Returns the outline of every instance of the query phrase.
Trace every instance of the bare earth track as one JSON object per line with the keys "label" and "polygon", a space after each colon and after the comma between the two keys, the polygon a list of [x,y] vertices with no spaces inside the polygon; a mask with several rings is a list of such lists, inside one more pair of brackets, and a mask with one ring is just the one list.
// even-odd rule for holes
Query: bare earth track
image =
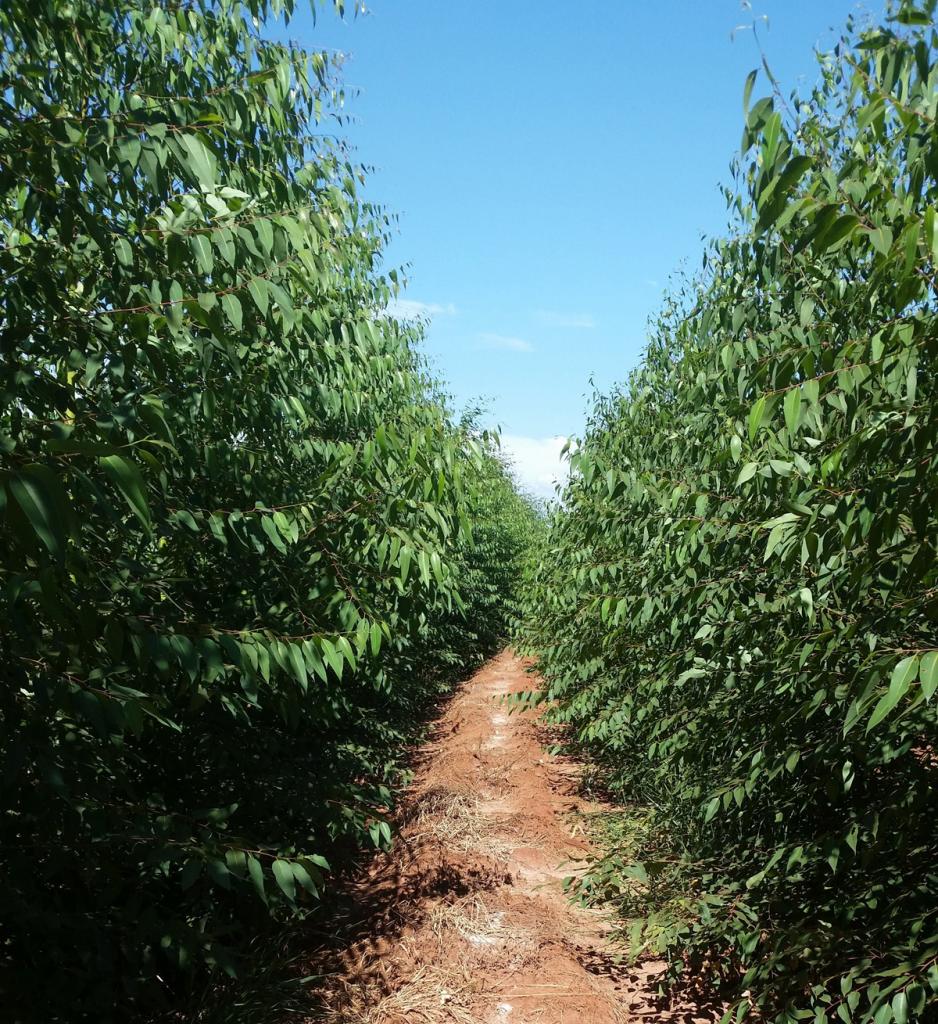
{"label": "bare earth track", "polygon": [[573,812],[601,809],[578,796],[578,764],[545,753],[535,712],[510,714],[499,698],[537,685],[523,661],[507,650],[489,662],[460,690],[436,725],[406,803],[394,853],[378,858],[356,882],[350,894],[358,927],[351,942],[329,955],[331,979],[322,997],[327,1020],[352,1024],[577,1024],[613,1024],[633,1020],[688,1023],[713,1018],[696,1007],[666,1005],[656,996],[658,963],[629,967],[608,941],[609,924],[600,912],[572,906],[561,885],[592,848]]}

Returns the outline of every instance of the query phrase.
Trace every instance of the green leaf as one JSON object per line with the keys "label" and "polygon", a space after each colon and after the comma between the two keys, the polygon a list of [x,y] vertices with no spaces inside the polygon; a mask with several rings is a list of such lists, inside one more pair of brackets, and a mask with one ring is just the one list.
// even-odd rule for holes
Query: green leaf
{"label": "green leaf", "polygon": [[901,699],[905,696],[918,674],[919,668],[919,657],[911,656],[903,659],[899,662],[893,671],[888,689],[878,702],[867,724],[867,733],[881,722],[895,707]]}
{"label": "green leaf", "polygon": [[222,296],[221,301],[222,307],[231,326],[237,331],[242,330],[243,314],[241,304],[237,297],[233,294],[227,293]]}
{"label": "green leaf", "polygon": [[262,251],[266,256],[271,257],[273,250],[273,230],[270,221],[266,218],[259,218],[254,225],[254,232]]}
{"label": "green leaf", "polygon": [[933,266],[938,268],[938,217],[934,206],[930,206],[926,209],[923,221],[925,243],[929,250]]}
{"label": "green leaf", "polygon": [[859,223],[858,217],[852,214],[845,214],[836,218],[825,230],[821,231],[815,242],[815,248],[819,251],[829,251],[841,242],[855,230]]}
{"label": "green leaf", "polygon": [[210,192],[214,190],[217,171],[217,163],[213,154],[197,134],[183,133],[179,138],[179,151],[182,162],[187,171],[195,177],[204,192]]}
{"label": "green leaf", "polygon": [[795,388],[789,389],[784,401],[784,416],[787,429],[790,437],[794,438],[797,432],[801,419],[801,397],[800,388]]}
{"label": "green leaf", "polygon": [[274,877],[279,887],[287,898],[291,903],[295,902],[296,892],[296,885],[292,862],[285,860],[279,859],[275,859],[272,865],[272,869]]}
{"label": "green leaf", "polygon": [[328,682],[328,676],[324,662],[319,649],[313,641],[305,641],[303,647],[304,655],[308,671],[312,671],[320,679],[324,682]]}
{"label": "green leaf", "polygon": [[268,291],[266,282],[263,278],[257,277],[251,279],[248,284],[248,290],[262,317],[266,316],[269,304]]}
{"label": "green leaf", "polygon": [[[895,17],[896,21],[904,25],[919,25],[926,26],[931,24],[932,20],[931,16],[924,10],[918,9],[907,2],[898,12]],[[904,1024],[904,1022],[899,1022],[899,1024]]]}
{"label": "green leaf", "polygon": [[868,231],[870,239],[875,249],[881,254],[885,256],[889,254],[893,241],[893,235],[889,228],[884,226],[879,226]]}
{"label": "green leaf", "polygon": [[210,242],[204,234],[196,233],[191,236],[190,241],[197,263],[201,271],[207,275],[211,275],[214,269],[214,258]]}
{"label": "green leaf", "polygon": [[763,422],[766,408],[766,397],[763,395],[756,400],[751,409],[748,419],[748,432],[750,443],[754,441],[755,437]]}
{"label": "green leaf", "polygon": [[288,643],[288,659],[292,670],[292,674],[304,692],[307,690],[308,684],[307,672],[305,659],[298,644],[294,643]]}
{"label": "green leaf", "polygon": [[60,557],[64,551],[66,540],[66,524],[68,512],[67,498],[61,485],[53,472],[46,467],[38,465],[26,466],[19,474],[10,477],[8,486],[14,499],[26,517],[39,539],[54,557]]}
{"label": "green leaf", "polygon": [[906,988],[905,993],[907,998],[908,1012],[912,1015],[913,1019],[919,1017],[925,1010],[927,1003],[927,995],[924,986],[915,981]]}
{"label": "green leaf", "polygon": [[905,991],[901,991],[896,993],[892,1000],[891,1007],[896,1024],[908,1024],[909,1017],[908,1010],[908,1001]]}
{"label": "green leaf", "polygon": [[764,562],[768,561],[779,544],[787,537],[790,527],[785,524],[774,526],[769,534],[763,557]]}
{"label": "green leaf", "polygon": [[262,867],[258,859],[253,854],[247,854],[247,862],[248,874],[261,900],[266,904],[268,902],[266,893],[264,876]]}
{"label": "green leaf", "polygon": [[231,876],[226,863],[222,860],[212,858],[206,861],[206,869],[209,876],[215,884],[222,888],[227,889],[231,889]]}
{"label": "green leaf", "polygon": [[285,321],[292,324],[294,317],[294,310],[290,297],[286,291],[278,285],[271,281],[267,281],[267,287],[269,292],[283,315]]}
{"label": "green leaf", "polygon": [[114,248],[118,261],[123,266],[128,267],[133,264],[133,252],[129,243],[125,237],[118,237],[115,241]]}
{"label": "green leaf", "polygon": [[322,638],[321,642],[324,657],[326,662],[340,680],[344,670],[344,659],[332,642],[326,638]]}
{"label": "green leaf", "polygon": [[110,480],[121,492],[130,508],[148,529],[151,525],[151,515],[146,496],[146,487],[142,474],[136,465],[128,459],[115,455],[100,458],[99,463]]}
{"label": "green leaf", "polygon": [[885,1001],[876,1012],[873,1018],[874,1024],[890,1024],[893,1020],[893,1016],[892,1009],[889,1003]]}
{"label": "green leaf", "polygon": [[292,865],[292,869],[295,880],[307,891],[318,898],[320,894],[319,889],[307,870],[301,864],[294,862]]}
{"label": "green leaf", "polygon": [[175,332],[181,328],[183,322],[184,306],[183,307],[184,293],[179,280],[173,280],[170,285],[168,301],[162,305],[163,311],[170,326]]}
{"label": "green leaf", "polygon": [[743,109],[744,117],[748,117],[750,100],[754,84],[758,73],[758,69],[753,69],[746,77],[743,93]]}
{"label": "green leaf", "polygon": [[922,656],[920,667],[920,684],[926,700],[930,700],[938,687],[938,649],[928,652]]}
{"label": "green leaf", "polygon": [[261,515],[261,525],[264,532],[267,537],[276,550],[283,554],[287,554],[287,548],[279,531],[271,518],[266,515]]}
{"label": "green leaf", "polygon": [[372,655],[376,657],[380,652],[382,640],[382,631],[379,622],[372,622],[370,629],[370,644]]}
{"label": "green leaf", "polygon": [[634,861],[626,867],[624,872],[626,876],[634,879],[642,884],[648,886],[649,880],[646,867],[642,862]]}
{"label": "green leaf", "polygon": [[175,519],[180,523],[184,525],[194,533],[199,533],[200,529],[198,524],[192,514],[188,510],[182,509],[175,512]]}

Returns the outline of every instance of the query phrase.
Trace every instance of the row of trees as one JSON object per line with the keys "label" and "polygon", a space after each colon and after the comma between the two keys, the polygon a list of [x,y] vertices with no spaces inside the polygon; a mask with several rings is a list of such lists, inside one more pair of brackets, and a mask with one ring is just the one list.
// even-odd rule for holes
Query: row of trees
{"label": "row of trees", "polygon": [[421,329],[387,315],[398,277],[379,271],[389,219],[358,196],[364,175],[328,131],[341,110],[341,90],[331,56],[263,38],[264,20],[292,14],[293,0],[197,0],[193,3],[87,0],[47,3],[0,3],[0,253],[4,298],[0,321],[0,769],[0,985],[10,1019],[109,1019],[170,1004],[183,978],[209,966],[235,971],[240,949],[266,922],[315,910],[336,857],[391,841],[387,816],[404,744],[450,674],[493,650],[516,608],[518,580],[537,516],[514,491],[491,438],[452,416],[415,350]]}
{"label": "row of trees", "polygon": [[623,388],[597,400],[531,594],[525,635],[539,656],[556,715],[595,756],[614,791],[633,806],[625,840],[584,881],[585,892],[616,900],[627,919],[632,950],[664,949],[676,971],[684,967],[726,985],[738,1021],[752,1009],[768,1019],[895,1023],[929,1019],[938,1004],[938,569],[938,329],[936,279],[938,260],[938,73],[933,1],[899,6],[881,28],[849,33],[820,64],[820,83],[807,99],[773,94],[751,103],[754,75],[747,81],[744,137],[735,188],[727,192],[734,219],[730,236],[707,247],[702,273],[668,300],[641,365]]}

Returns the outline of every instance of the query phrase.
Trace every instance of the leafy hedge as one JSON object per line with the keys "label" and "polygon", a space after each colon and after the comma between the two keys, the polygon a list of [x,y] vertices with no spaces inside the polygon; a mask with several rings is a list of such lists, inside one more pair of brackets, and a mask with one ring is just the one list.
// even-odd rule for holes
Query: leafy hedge
{"label": "leafy hedge", "polygon": [[364,176],[326,129],[342,105],[332,58],[264,39],[264,19],[292,11],[292,0],[142,2],[135,0],[8,1],[0,5],[0,264],[4,280],[0,332],[0,729],[0,982],[6,1011],[19,1019],[102,1018],[168,1005],[189,970],[215,965],[234,971],[239,947],[265,923],[315,909],[333,856],[391,840],[386,817],[404,743],[452,670],[492,651],[516,609],[516,584],[535,515],[513,490],[492,440],[453,419],[415,351],[420,330],[384,313],[397,279],[378,270],[389,220],[356,195]]}
{"label": "leafy hedge", "polygon": [[807,100],[774,94],[749,105],[755,74],[747,81],[745,127],[735,189],[727,192],[735,223],[730,236],[708,246],[701,275],[668,300],[641,365],[624,388],[597,400],[584,440],[571,456],[572,472],[530,600],[526,636],[539,657],[558,716],[595,755],[616,793],[635,804],[631,841],[598,863],[585,889],[619,901],[635,950],[663,948],[673,963],[727,984],[739,1020],[751,1010],[774,1020],[906,1021],[931,1019],[938,1008],[938,571],[938,425],[936,279],[938,260],[938,71],[933,1],[901,7],[882,28],[848,34],[820,63],[820,82]]}

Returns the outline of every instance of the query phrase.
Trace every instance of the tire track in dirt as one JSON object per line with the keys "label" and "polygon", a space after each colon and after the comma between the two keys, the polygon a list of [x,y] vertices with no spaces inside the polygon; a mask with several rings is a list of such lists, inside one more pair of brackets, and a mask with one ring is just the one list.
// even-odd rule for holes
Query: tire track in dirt
{"label": "tire track in dirt", "polygon": [[378,857],[351,887],[349,915],[358,921],[354,939],[329,954],[331,981],[322,997],[325,1020],[350,1024],[610,1024],[642,1019],[686,1024],[715,1018],[697,1006],[665,1006],[655,993],[660,962],[628,967],[609,942],[610,923],[601,912],[571,905],[561,883],[592,850],[571,812],[601,810],[578,796],[579,764],[544,752],[535,711],[511,714],[501,698],[537,686],[525,662],[507,650],[487,663],[455,696],[436,725],[402,810],[399,837],[391,854]]}

